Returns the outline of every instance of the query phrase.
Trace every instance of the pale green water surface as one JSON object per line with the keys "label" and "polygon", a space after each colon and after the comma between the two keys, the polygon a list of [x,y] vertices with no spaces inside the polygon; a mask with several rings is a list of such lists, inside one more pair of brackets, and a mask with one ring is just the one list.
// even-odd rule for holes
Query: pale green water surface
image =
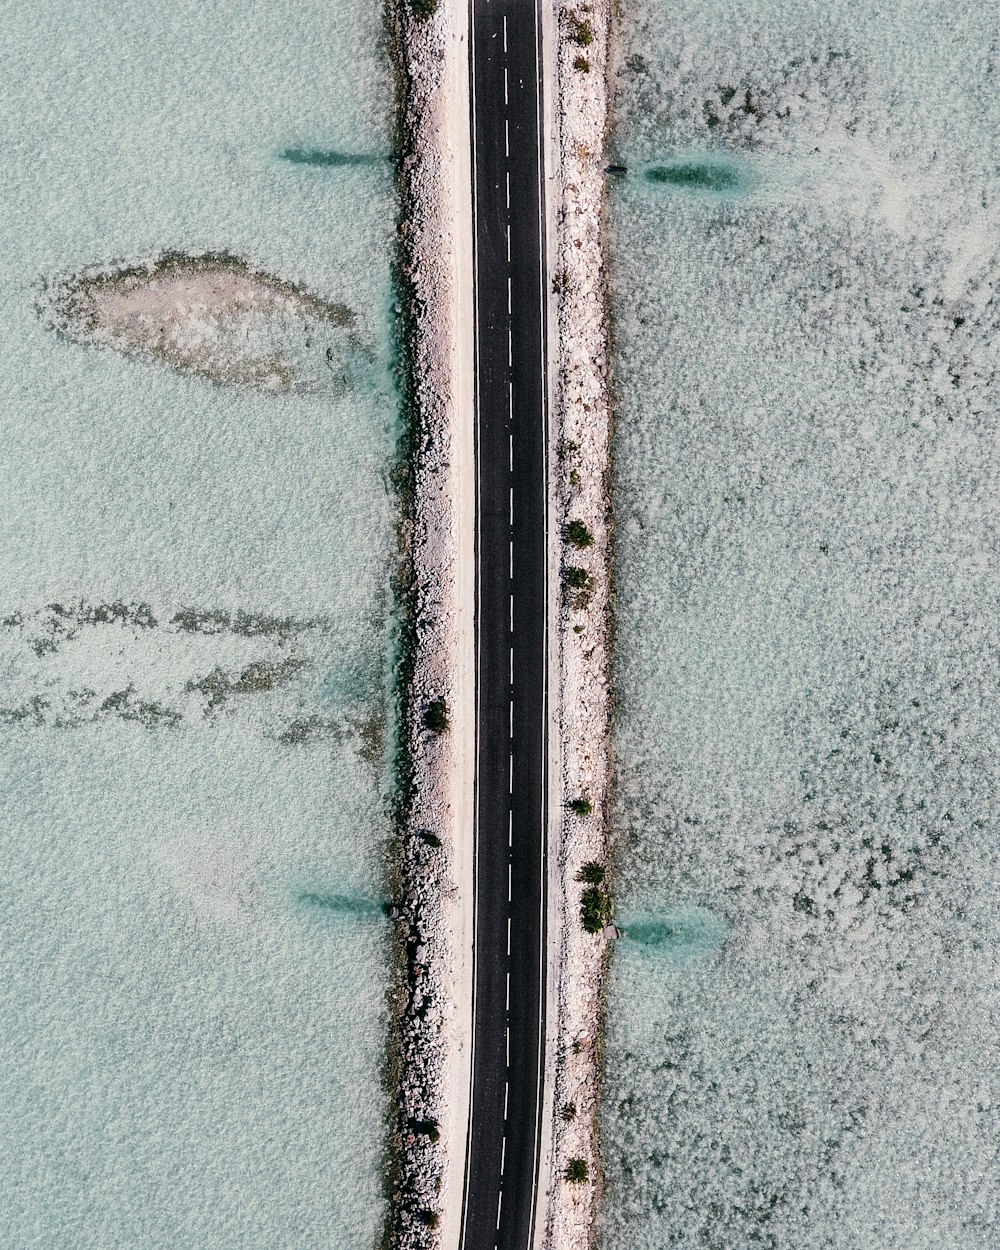
{"label": "pale green water surface", "polygon": [[630,171],[611,185],[617,360],[616,491],[620,920],[630,937],[614,945],[602,1126],[606,1189],[598,1243],[606,1250],[979,1250],[997,1245],[999,1176],[996,1147],[998,867],[1000,820],[1000,597],[996,277],[1000,269],[998,11],[992,4],[798,0],[638,0],[624,7],[617,123],[610,156]]}
{"label": "pale green water surface", "polygon": [[[381,913],[381,852],[387,835],[386,702],[394,506],[385,484],[400,420],[391,367],[393,194],[387,69],[380,52],[380,4],[28,1],[4,7],[4,84],[0,141],[0,319],[3,347],[0,411],[0,858],[0,1243],[7,1250],[279,1250],[373,1246],[382,1220],[380,1169],[385,1108],[380,1086],[388,931]],[[35,311],[45,283],[86,267],[190,250],[228,251],[353,311],[366,374],[341,394],[276,395],[217,385],[112,351],[60,341]],[[283,152],[369,153],[371,160],[295,162]]]}

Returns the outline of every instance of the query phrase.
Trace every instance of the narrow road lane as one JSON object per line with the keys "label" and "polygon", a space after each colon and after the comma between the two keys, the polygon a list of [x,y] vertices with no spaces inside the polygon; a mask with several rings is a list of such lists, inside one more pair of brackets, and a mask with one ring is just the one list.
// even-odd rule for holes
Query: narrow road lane
{"label": "narrow road lane", "polygon": [[546,637],[546,293],[540,93],[540,27],[536,0],[470,0],[475,256],[477,455],[477,746],[475,964],[471,1114],[462,1223],[463,1250],[526,1250],[532,1243],[538,1176],[545,1019]]}

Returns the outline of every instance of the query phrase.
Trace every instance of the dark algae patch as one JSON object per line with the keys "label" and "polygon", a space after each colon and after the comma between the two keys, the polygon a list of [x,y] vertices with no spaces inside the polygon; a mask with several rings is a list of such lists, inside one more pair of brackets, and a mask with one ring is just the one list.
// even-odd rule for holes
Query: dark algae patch
{"label": "dark algae patch", "polygon": [[291,164],[328,169],[375,166],[390,162],[391,158],[375,154],[346,152],[332,149],[299,146],[286,148],[281,153],[281,159]]}
{"label": "dark algae patch", "polygon": [[686,160],[648,167],[643,175],[648,183],[680,190],[714,194],[737,193],[748,190],[749,180],[745,173],[730,163],[714,160]]}
{"label": "dark algae patch", "polygon": [[291,680],[303,668],[303,662],[294,656],[274,661],[256,661],[247,666],[234,676],[217,667],[204,677],[187,683],[186,690],[207,696],[206,715],[223,704],[229,697],[267,692]]}
{"label": "dark algae patch", "polygon": [[297,896],[297,902],[304,908],[329,915],[343,915],[353,917],[382,917],[385,913],[384,905],[380,901],[369,898],[316,891],[302,891]]}
{"label": "dark algae patch", "polygon": [[285,638],[302,630],[321,628],[325,622],[320,619],[309,619],[301,620],[290,617],[281,618],[238,610],[232,613],[227,610],[191,607],[184,607],[175,613],[171,619],[171,624],[186,632],[209,634],[231,633],[246,637],[268,636],[272,635]]}
{"label": "dark algae patch", "polygon": [[313,715],[295,719],[288,724],[278,736],[278,741],[284,746],[301,746],[323,741],[341,741],[348,736],[349,732],[338,720],[317,715]]}
{"label": "dark algae patch", "polygon": [[57,652],[62,644],[77,638],[84,626],[125,625],[140,629],[156,628],[157,622],[149,606],[144,603],[129,603],[115,601],[90,605],[82,602],[72,605],[53,603],[38,611],[18,611],[0,620],[0,631],[17,631],[23,635],[32,651],[39,657]]}
{"label": "dark algae patch", "polygon": [[[296,681],[319,662],[330,664],[327,621],[273,616],[253,612],[183,606],[158,618],[149,603],[116,601],[51,603],[38,608],[20,608],[0,619],[0,665],[13,674],[15,690],[0,708],[0,726],[72,728],[114,718],[151,729],[189,727],[194,720],[213,719],[226,708],[283,744],[302,745],[326,740],[356,739],[358,755],[373,765],[380,763],[387,734],[383,709],[358,708],[353,717],[329,715],[329,695],[307,683],[294,690]],[[230,663],[204,666],[205,647],[191,648],[187,635],[228,636]],[[348,672],[345,691],[334,690],[332,703],[355,706],[356,675]],[[147,672],[148,648],[139,638],[152,633],[156,663]],[[234,639],[246,639],[246,645],[231,646]]]}

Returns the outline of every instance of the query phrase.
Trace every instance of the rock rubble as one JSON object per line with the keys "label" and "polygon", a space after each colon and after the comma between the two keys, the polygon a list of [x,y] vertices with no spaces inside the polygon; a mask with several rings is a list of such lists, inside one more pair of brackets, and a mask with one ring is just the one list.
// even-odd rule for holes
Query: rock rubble
{"label": "rock rubble", "polygon": [[406,699],[406,748],[411,770],[411,787],[398,868],[401,891],[397,921],[403,964],[399,997],[396,1167],[392,1241],[401,1250],[430,1250],[440,1244],[447,1194],[448,1133],[447,1076],[464,1020],[456,1020],[456,886],[454,875],[455,804],[452,792],[457,731],[428,727],[427,710],[434,703],[447,710],[454,693],[458,619],[457,532],[454,450],[456,413],[453,366],[456,339],[453,253],[456,231],[449,188],[449,162],[452,153],[447,70],[448,43],[453,36],[451,14],[445,4],[423,21],[403,2],[396,6],[394,32],[402,91],[401,234],[408,319],[413,478],[408,540],[412,572],[413,669]]}
{"label": "rock rubble", "polygon": [[[583,567],[590,578],[585,595],[571,594],[564,584],[560,615],[560,716],[564,813],[556,854],[559,879],[558,915],[561,935],[556,1031],[549,1044],[556,1046],[553,1147],[545,1241],[552,1250],[584,1250],[592,1244],[601,1177],[597,1130],[600,1090],[600,1035],[603,988],[610,944],[620,933],[612,924],[593,936],[584,930],[580,917],[581,873],[586,864],[606,865],[610,768],[611,551],[610,488],[611,415],[606,304],[604,147],[609,115],[611,6],[608,0],[594,0],[587,4],[560,4],[558,18],[558,185],[556,270],[551,279],[558,304],[559,363],[554,411],[553,454],[560,521],[581,520],[594,540],[585,549],[564,553],[563,566]],[[564,1178],[569,1161],[585,1160],[590,1180],[575,1184]],[[590,802],[592,813],[579,815],[569,805],[581,795]]]}

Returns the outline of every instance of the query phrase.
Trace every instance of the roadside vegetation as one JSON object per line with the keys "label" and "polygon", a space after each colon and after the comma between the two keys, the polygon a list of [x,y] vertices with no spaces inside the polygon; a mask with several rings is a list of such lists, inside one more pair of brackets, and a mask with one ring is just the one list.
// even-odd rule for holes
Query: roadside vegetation
{"label": "roadside vegetation", "polygon": [[567,565],[563,571],[563,580],[565,588],[571,593],[573,607],[578,610],[583,610],[588,606],[594,589],[594,580],[591,574],[584,568],[574,565]]}
{"label": "roadside vegetation", "polygon": [[426,21],[437,12],[439,5],[439,0],[405,0],[412,14],[420,21]]}
{"label": "roadside vegetation", "polygon": [[564,531],[564,535],[567,542],[574,547],[581,550],[590,547],[594,541],[593,535],[585,523],[579,519],[573,519],[566,524]]}
{"label": "roadside vegetation", "polygon": [[579,1184],[586,1183],[589,1178],[589,1168],[586,1160],[579,1158],[572,1158],[567,1165],[564,1174],[565,1180],[573,1184]]}
{"label": "roadside vegetation", "polygon": [[584,890],[581,899],[581,919],[586,932],[593,935],[600,933],[611,923],[613,916],[613,900],[609,892],[600,885],[594,884]]}
{"label": "roadside vegetation", "polygon": [[437,1143],[440,1139],[440,1130],[438,1121],[435,1118],[421,1121],[411,1121],[412,1132],[421,1134],[427,1138],[431,1143]]}
{"label": "roadside vegetation", "polygon": [[595,37],[593,26],[590,19],[572,14],[568,16],[570,40],[581,47],[589,47],[593,44]]}
{"label": "roadside vegetation", "polygon": [[446,732],[450,726],[449,714],[446,700],[442,698],[430,702],[425,710],[424,719],[425,726],[433,732],[440,735]]}
{"label": "roadside vegetation", "polygon": [[581,868],[577,874],[577,880],[588,885],[599,886],[604,883],[606,874],[603,866],[595,861],[590,861]]}
{"label": "roadside vegetation", "polygon": [[585,817],[591,815],[593,811],[593,806],[590,800],[584,796],[569,800],[568,808],[576,815]]}

